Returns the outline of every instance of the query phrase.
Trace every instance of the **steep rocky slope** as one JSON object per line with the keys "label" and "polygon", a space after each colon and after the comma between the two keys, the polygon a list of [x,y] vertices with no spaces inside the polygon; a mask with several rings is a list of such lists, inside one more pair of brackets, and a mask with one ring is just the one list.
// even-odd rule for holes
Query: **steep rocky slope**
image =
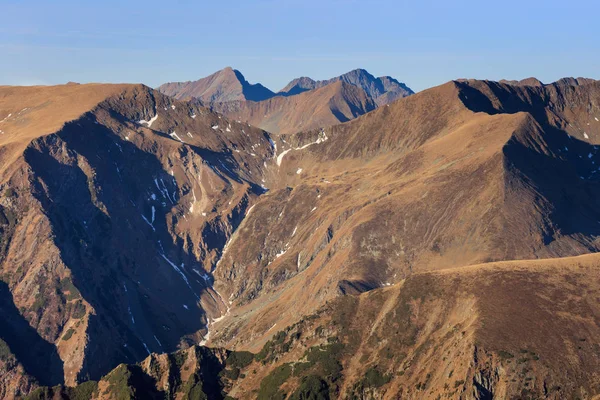
{"label": "steep rocky slope", "polygon": [[[600,248],[599,205],[600,82],[568,79],[549,85],[457,80],[398,101],[343,124],[274,137],[190,103],[179,102],[140,86],[115,87],[72,121],[41,134],[32,132],[25,141],[7,140],[2,150],[13,162],[2,165],[2,278],[9,293],[3,307],[15,321],[0,337],[21,365],[12,362],[6,371],[20,372],[20,384],[2,388],[14,391],[99,378],[120,362],[128,363],[86,388],[102,398],[116,398],[122,395],[189,397],[192,389],[201,397],[268,398],[285,397],[406,398],[591,398],[599,394],[597,333],[598,257],[592,254]],[[37,373],[28,359],[50,366],[58,363],[64,379]],[[31,329],[37,344],[24,350],[11,337]],[[10,138],[28,123],[10,117],[0,125]],[[59,388],[36,391],[44,399],[72,389]],[[6,96],[15,109],[0,108],[0,118],[25,106]],[[181,348],[175,355],[149,355],[144,346],[156,354]],[[36,359],[37,348],[56,349]]]}
{"label": "steep rocky slope", "polygon": [[249,123],[275,134],[287,134],[329,126],[348,121],[373,110],[378,107],[415,93],[409,87],[390,77],[376,78],[363,69],[357,69],[329,80],[315,81],[307,77],[295,79],[276,95],[260,85],[249,85],[238,71],[227,68],[208,77],[192,82],[168,83],[160,86],[158,90],[167,95],[180,99],[188,99],[193,98],[215,111],[234,119]]}
{"label": "steep rocky slope", "polygon": [[376,78],[367,71],[363,69],[356,69],[349,72],[328,80],[316,81],[307,77],[296,78],[283,88],[278,94],[289,96],[298,94],[307,91],[323,87],[335,82],[344,82],[363,89],[370,98],[379,106],[388,104],[400,98],[406,97],[414,93],[411,89],[404,84],[389,76],[385,76]]}
{"label": "steep rocky slope", "polygon": [[282,137],[278,153],[278,176],[232,238],[216,271],[216,284],[223,296],[232,299],[235,312],[218,323],[214,344],[257,350],[273,325],[286,326],[341,293],[359,293],[397,282],[415,272],[504,260],[573,256],[598,251],[600,210],[596,199],[599,194],[597,144],[600,137],[600,88],[598,82],[577,86],[563,82],[535,89],[478,81],[474,82],[453,82],[418,94],[382,108],[350,122],[327,129]]}
{"label": "steep rocky slope", "polygon": [[241,101],[242,100],[259,101],[267,99],[275,95],[272,91],[260,84],[250,84],[240,72],[229,67],[222,69],[207,77],[194,81],[165,83],[156,89],[169,96],[179,99],[187,99],[196,98],[207,104],[213,102]]}
{"label": "steep rocky slope", "polygon": [[375,109],[376,105],[366,93],[358,87],[339,81],[315,90],[309,91],[290,97],[277,96],[267,100],[258,102],[243,101],[220,103],[214,103],[210,106],[212,110],[228,116],[229,118],[244,121],[273,133],[289,134],[304,130],[326,127],[342,122],[348,121]]}
{"label": "steep rocky slope", "polygon": [[272,163],[273,149],[266,132],[231,121],[200,107],[179,102],[141,85],[74,85],[44,88],[0,88],[0,145],[3,159],[0,192],[0,226],[3,327],[0,336],[30,376],[43,384],[68,383],[99,377],[120,362],[135,362],[151,352],[169,351],[201,341],[210,322],[226,311],[227,305],[212,287],[212,271],[224,244],[258,196],[264,191],[261,180],[267,161]]}
{"label": "steep rocky slope", "polygon": [[[600,350],[595,340],[599,335],[600,258],[596,254],[571,258],[504,262],[415,274],[393,286],[374,290],[357,296],[342,296],[299,322],[278,332],[257,354],[194,347],[171,355],[152,355],[138,365],[130,366],[121,365],[96,384],[93,399],[114,399],[123,394],[133,394],[135,398],[172,398],[305,399],[341,398],[346,399],[446,398],[451,399],[533,399],[596,398],[600,392]],[[37,392],[30,398],[52,398],[46,388]]]}

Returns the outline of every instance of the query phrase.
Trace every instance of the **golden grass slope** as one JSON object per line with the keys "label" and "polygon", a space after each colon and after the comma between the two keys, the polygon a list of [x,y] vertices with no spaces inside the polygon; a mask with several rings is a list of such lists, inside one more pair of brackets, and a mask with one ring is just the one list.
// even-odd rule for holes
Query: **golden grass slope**
{"label": "golden grass slope", "polygon": [[[561,90],[574,90],[573,100],[563,112],[554,106],[547,106],[555,126],[540,117],[540,110],[497,112],[472,111],[461,99],[467,93],[459,83],[452,82],[409,97],[347,123],[317,131],[283,136],[279,142],[280,167],[269,183],[271,191],[260,200],[234,236],[216,271],[218,290],[236,305],[230,316],[221,321],[213,343],[257,350],[272,333],[271,326],[286,326],[342,293],[358,293],[397,282],[414,273],[501,260],[561,257],[588,253],[599,250],[597,222],[600,218],[594,193],[598,194],[598,182],[593,177],[582,179],[579,172],[594,167],[594,139],[579,140],[557,127],[595,118],[583,99],[600,94],[595,86]],[[587,128],[589,138],[595,138],[600,129],[600,124]],[[527,93],[534,101],[539,94]],[[566,191],[573,196],[560,196]]]}
{"label": "golden grass slope", "polygon": [[276,96],[260,102],[246,101],[241,101],[222,103],[213,103],[210,108],[233,119],[242,120],[275,134],[288,134],[322,127],[326,127],[353,119],[376,108],[375,104],[362,89],[342,81],[338,81],[323,87],[291,96]]}

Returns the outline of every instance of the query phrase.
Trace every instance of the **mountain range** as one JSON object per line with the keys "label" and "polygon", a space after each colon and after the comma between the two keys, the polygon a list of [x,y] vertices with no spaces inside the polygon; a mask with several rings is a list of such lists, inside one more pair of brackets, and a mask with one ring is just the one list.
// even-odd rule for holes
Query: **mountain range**
{"label": "mountain range", "polygon": [[[600,81],[570,77],[547,85],[533,79],[514,81],[456,80],[385,104],[378,82],[391,93],[389,79],[370,79],[366,86],[359,70],[325,84],[302,78],[287,86],[285,93],[255,101],[248,98],[264,92],[260,87],[223,85],[218,75],[198,85],[208,97],[155,90],[144,85],[74,84],[45,87],[0,87],[0,316],[0,398],[69,399],[175,398],[180,399],[388,399],[597,398],[600,394],[600,273],[600,153]],[[340,124],[328,119],[336,108]]]}
{"label": "mountain range", "polygon": [[191,82],[166,83],[157,88],[160,92],[178,99],[194,99],[216,111],[231,118],[244,121],[273,133],[293,133],[298,131],[330,126],[341,122],[345,122],[395,100],[415,93],[404,84],[388,76],[376,78],[363,69],[357,69],[329,80],[317,81],[304,77],[293,80],[283,89],[275,94],[260,84],[250,85],[240,72],[228,67],[205,78]]}

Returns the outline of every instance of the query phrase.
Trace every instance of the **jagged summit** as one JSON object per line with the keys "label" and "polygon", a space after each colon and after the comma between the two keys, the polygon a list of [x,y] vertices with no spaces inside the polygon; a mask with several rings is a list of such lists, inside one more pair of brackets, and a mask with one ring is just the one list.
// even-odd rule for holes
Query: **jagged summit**
{"label": "jagged summit", "polygon": [[362,89],[375,101],[378,106],[384,105],[396,100],[414,93],[413,91],[404,84],[391,77],[387,76],[376,78],[367,71],[363,69],[356,69],[349,72],[329,80],[317,81],[307,77],[303,77],[292,80],[287,86],[278,92],[278,94],[289,96],[322,87],[337,81],[342,81],[358,87]]}
{"label": "jagged summit", "polygon": [[376,78],[363,69],[357,69],[335,78],[324,81],[315,81],[307,77],[297,78],[279,93],[273,93],[259,84],[251,85],[247,83],[241,73],[228,67],[206,78],[192,82],[169,83],[160,86],[157,90],[176,98],[195,98],[203,104],[232,118],[238,119],[277,134],[294,132],[332,125],[352,119],[371,111],[378,107],[414,93],[406,85],[388,76]]}
{"label": "jagged summit", "polygon": [[[597,377],[598,363],[593,339],[598,335],[598,316],[600,228],[600,82],[566,78],[552,84],[521,85],[479,80],[452,81],[356,116],[344,123],[275,135],[198,105],[198,101],[182,102],[142,86],[96,87],[106,93],[75,109],[65,108],[64,85],[38,93],[0,87],[0,150],[4,161],[0,184],[0,253],[3,324],[0,328],[0,394],[29,392],[39,384],[70,384],[105,375],[97,384],[98,398],[110,398],[124,391],[164,398],[192,396],[251,398],[371,397],[514,398],[526,397],[591,398],[600,393]],[[302,115],[327,115],[337,92],[358,99],[357,105],[375,105],[364,89],[342,80],[292,96],[277,96],[254,104],[262,114],[285,100]],[[42,398],[57,397],[68,388],[41,388]],[[84,101],[85,84],[70,93]],[[15,339],[27,337],[27,347]]]}

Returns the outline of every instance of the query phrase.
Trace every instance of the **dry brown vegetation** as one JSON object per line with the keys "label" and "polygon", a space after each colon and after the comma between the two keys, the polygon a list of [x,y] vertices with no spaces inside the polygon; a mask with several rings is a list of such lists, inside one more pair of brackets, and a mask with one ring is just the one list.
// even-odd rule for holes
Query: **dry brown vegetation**
{"label": "dry brown vegetation", "polygon": [[[11,163],[3,164],[0,230],[10,245],[1,247],[2,272],[14,310],[15,330],[29,327],[58,353],[65,384],[90,378],[97,380],[120,362],[128,362],[100,380],[96,396],[111,398],[122,392],[182,398],[188,389],[219,398],[227,394],[236,398],[484,398],[593,398],[599,394],[599,264],[600,176],[597,146],[600,141],[600,84],[594,81],[563,80],[551,85],[473,81],[451,82],[385,106],[344,124],[273,137],[258,129],[222,117],[194,104],[174,100],[142,86],[127,86],[93,102],[76,117],[58,113],[50,132],[12,118],[0,124]],[[223,349],[256,353],[242,364]],[[194,347],[208,330],[212,350]],[[143,344],[155,352],[183,349],[173,355],[147,356]],[[202,357],[213,360],[218,377],[202,367]],[[27,107],[26,101],[6,95],[3,103]],[[160,115],[150,128],[135,122],[156,115]],[[76,88],[47,88],[47,97]],[[155,223],[146,223],[138,214],[150,219],[152,205],[157,213]],[[99,349],[114,351],[110,359],[100,359]],[[0,107],[0,120],[10,113]]]}

